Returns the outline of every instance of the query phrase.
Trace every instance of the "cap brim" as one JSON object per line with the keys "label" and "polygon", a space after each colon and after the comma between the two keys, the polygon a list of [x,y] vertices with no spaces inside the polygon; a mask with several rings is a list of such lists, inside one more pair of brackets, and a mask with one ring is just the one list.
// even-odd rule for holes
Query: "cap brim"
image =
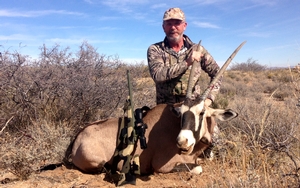
{"label": "cap brim", "polygon": [[163,21],[172,20],[172,19],[176,20],[180,20],[183,21],[185,20],[181,18],[177,18],[171,17],[173,18],[168,17],[170,18],[164,18]]}

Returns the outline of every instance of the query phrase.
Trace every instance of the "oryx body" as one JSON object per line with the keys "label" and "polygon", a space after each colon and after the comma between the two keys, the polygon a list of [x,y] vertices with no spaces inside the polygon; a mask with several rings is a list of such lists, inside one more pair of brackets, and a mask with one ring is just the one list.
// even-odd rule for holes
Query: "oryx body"
{"label": "oryx body", "polygon": [[[232,116],[226,116],[231,118],[236,116],[236,114],[229,110],[216,110],[208,108],[200,118],[202,122],[199,124],[202,124],[199,130],[189,130],[181,128],[181,118],[176,115],[173,110],[174,107],[170,105],[161,104],[150,110],[142,120],[149,126],[146,132],[147,144],[147,149],[141,150],[138,145],[135,154],[140,154],[140,167],[141,173],[146,174],[154,172],[160,172],[165,173],[169,172],[179,163],[187,163],[196,164],[199,155],[208,147],[207,143],[203,143],[200,139],[205,137],[207,140],[211,141],[209,130],[214,128],[207,126],[207,119],[211,119],[207,115],[216,117],[225,121],[224,114],[232,114]],[[112,159],[116,145],[116,141],[118,130],[118,117],[105,121],[89,125],[78,135],[74,143],[72,151],[72,162],[80,169],[86,172],[94,172],[102,169],[102,168],[105,163],[112,164]],[[200,137],[200,133],[204,135],[204,137]]]}

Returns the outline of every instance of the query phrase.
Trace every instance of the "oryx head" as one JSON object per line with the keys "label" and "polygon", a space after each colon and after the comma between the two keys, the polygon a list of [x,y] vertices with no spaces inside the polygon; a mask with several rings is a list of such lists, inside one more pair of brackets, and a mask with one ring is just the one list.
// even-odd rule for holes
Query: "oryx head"
{"label": "oryx head", "polygon": [[211,142],[211,135],[208,130],[208,119],[215,118],[222,121],[226,121],[235,118],[238,114],[231,110],[217,109],[213,109],[208,107],[204,105],[204,103],[210,91],[211,91],[215,84],[222,75],[233,58],[239,50],[245,43],[244,41],[232,54],[225,63],[211,82],[207,88],[202,94],[192,98],[192,88],[194,84],[192,82],[194,75],[195,63],[199,62],[194,62],[190,75],[188,85],[186,98],[182,105],[178,107],[175,107],[175,110],[180,113],[181,117],[181,130],[177,138],[177,145],[181,152],[181,154],[191,154],[195,146],[201,139],[205,137],[208,142]]}

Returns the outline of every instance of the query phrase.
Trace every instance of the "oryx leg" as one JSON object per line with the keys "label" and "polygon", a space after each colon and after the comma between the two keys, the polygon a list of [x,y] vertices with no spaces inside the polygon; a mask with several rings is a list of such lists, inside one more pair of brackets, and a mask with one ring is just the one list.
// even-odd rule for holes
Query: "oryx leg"
{"label": "oryx leg", "polygon": [[211,160],[213,160],[214,156],[213,149],[214,149],[216,144],[218,143],[219,139],[219,135],[220,131],[216,122],[214,118],[212,117],[208,117],[207,120],[208,131],[211,135],[211,141],[209,144],[208,142],[209,146],[203,153],[203,156],[208,159]]}

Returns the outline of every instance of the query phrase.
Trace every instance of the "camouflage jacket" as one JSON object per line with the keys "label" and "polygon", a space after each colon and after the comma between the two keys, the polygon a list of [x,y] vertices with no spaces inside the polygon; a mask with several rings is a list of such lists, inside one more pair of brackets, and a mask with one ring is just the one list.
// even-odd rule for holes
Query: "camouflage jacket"
{"label": "camouflage jacket", "polygon": [[[165,103],[172,104],[183,101],[185,97],[186,93],[187,85],[190,69],[187,65],[186,60],[190,55],[192,50],[196,49],[197,45],[192,42],[185,34],[184,37],[184,44],[182,48],[179,52],[175,52],[172,48],[169,47],[167,38],[164,39],[164,41],[153,44],[148,48],[147,53],[148,64],[150,73],[156,85],[156,100],[157,104]],[[199,80],[201,69],[207,73],[210,77],[212,79],[216,74],[219,70],[219,66],[205,48],[201,45],[203,56],[201,62],[197,64],[195,76],[193,79],[194,83],[193,95],[200,94],[200,86],[197,84]],[[213,101],[220,88],[222,78],[220,78],[213,89],[210,93],[208,97]]]}

